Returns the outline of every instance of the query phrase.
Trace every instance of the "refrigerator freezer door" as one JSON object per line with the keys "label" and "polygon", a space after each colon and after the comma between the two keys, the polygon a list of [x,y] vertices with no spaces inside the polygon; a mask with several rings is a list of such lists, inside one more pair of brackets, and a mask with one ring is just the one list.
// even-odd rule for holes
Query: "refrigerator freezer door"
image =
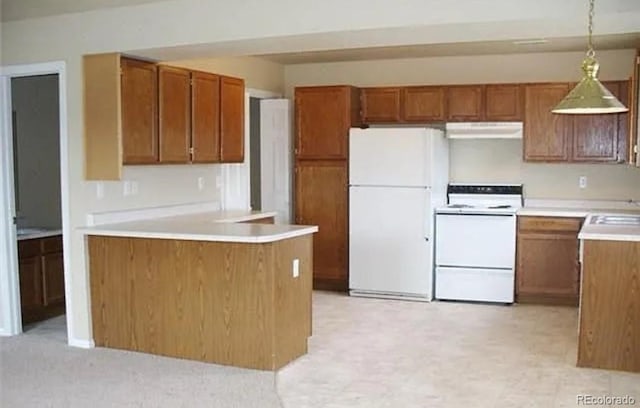
{"label": "refrigerator freezer door", "polygon": [[431,170],[429,165],[430,151],[431,144],[429,138],[434,136],[423,128],[374,128],[372,129],[351,129],[349,140],[350,144],[349,163],[350,185],[397,186],[431,186]]}
{"label": "refrigerator freezer door", "polygon": [[415,296],[431,299],[432,263],[432,241],[430,236],[432,215],[430,205],[430,191],[424,188],[377,187],[350,187],[349,250],[350,290],[355,291],[373,292]]}

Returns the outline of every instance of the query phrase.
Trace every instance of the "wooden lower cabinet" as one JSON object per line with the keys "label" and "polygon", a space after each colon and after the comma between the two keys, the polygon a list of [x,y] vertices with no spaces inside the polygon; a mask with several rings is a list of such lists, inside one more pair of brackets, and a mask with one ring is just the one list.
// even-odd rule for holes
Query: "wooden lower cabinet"
{"label": "wooden lower cabinet", "polygon": [[581,292],[578,355],[577,366],[628,371],[640,373],[640,297],[639,293],[640,273],[640,242],[626,241],[614,241],[584,240],[584,261],[582,294]]}
{"label": "wooden lower cabinet", "polygon": [[[311,334],[311,306],[312,234],[270,242],[256,243],[89,236],[88,243],[93,336],[96,346],[120,349],[262,370],[276,370],[307,352],[307,339]],[[292,276],[291,270],[294,260],[298,261],[300,275]]]}
{"label": "wooden lower cabinet", "polygon": [[37,322],[57,315],[64,314],[65,308],[65,296],[64,273],[62,245],[62,235],[58,236],[23,240],[18,241],[20,290],[22,318],[23,324]]}
{"label": "wooden lower cabinet", "polygon": [[578,305],[580,271],[579,258],[579,242],[577,236],[583,219],[577,218],[531,217],[522,216],[518,218],[516,288],[516,301],[520,303],[532,303]]}
{"label": "wooden lower cabinet", "polygon": [[349,164],[345,161],[297,161],[295,169],[295,224],[315,225],[319,226],[319,232],[315,234],[313,243],[314,265],[314,289],[348,290],[348,180],[347,173]]}

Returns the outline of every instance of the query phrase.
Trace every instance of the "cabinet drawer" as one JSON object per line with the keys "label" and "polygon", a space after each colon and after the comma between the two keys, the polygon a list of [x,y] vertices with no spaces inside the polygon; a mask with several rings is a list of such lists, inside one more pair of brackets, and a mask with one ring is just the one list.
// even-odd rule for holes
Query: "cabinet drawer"
{"label": "cabinet drawer", "polygon": [[23,259],[32,257],[39,256],[41,252],[40,247],[40,239],[32,239],[22,240],[18,241],[18,249],[19,259]]}
{"label": "cabinet drawer", "polygon": [[63,248],[62,241],[62,235],[52,237],[42,238],[41,243],[42,241],[42,253],[62,252]]}
{"label": "cabinet drawer", "polygon": [[578,232],[580,230],[583,219],[581,218],[551,217],[534,217],[524,216],[519,218],[518,223],[519,231],[525,230],[544,231]]}

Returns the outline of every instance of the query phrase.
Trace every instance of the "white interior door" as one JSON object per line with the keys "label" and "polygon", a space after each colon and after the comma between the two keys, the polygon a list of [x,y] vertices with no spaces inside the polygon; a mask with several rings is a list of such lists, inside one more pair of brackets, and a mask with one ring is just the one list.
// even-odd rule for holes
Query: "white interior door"
{"label": "white interior door", "polygon": [[349,251],[350,289],[358,291],[414,295],[431,298],[432,259],[431,242],[429,235],[431,227],[430,191],[426,188],[374,187],[357,187],[351,186],[349,190],[350,211],[349,222]]}
{"label": "white interior door", "polygon": [[291,102],[286,99],[262,99],[260,103],[260,132],[261,184],[261,209],[269,211],[277,211],[276,223],[289,223],[291,219],[291,117]]}

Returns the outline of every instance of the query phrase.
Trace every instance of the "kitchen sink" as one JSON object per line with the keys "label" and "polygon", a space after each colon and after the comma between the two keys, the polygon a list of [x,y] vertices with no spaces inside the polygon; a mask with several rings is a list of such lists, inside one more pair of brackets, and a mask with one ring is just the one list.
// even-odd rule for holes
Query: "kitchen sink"
{"label": "kitchen sink", "polygon": [[617,214],[615,215],[595,215],[591,217],[590,224],[603,225],[628,226],[640,226],[640,215],[624,214]]}

